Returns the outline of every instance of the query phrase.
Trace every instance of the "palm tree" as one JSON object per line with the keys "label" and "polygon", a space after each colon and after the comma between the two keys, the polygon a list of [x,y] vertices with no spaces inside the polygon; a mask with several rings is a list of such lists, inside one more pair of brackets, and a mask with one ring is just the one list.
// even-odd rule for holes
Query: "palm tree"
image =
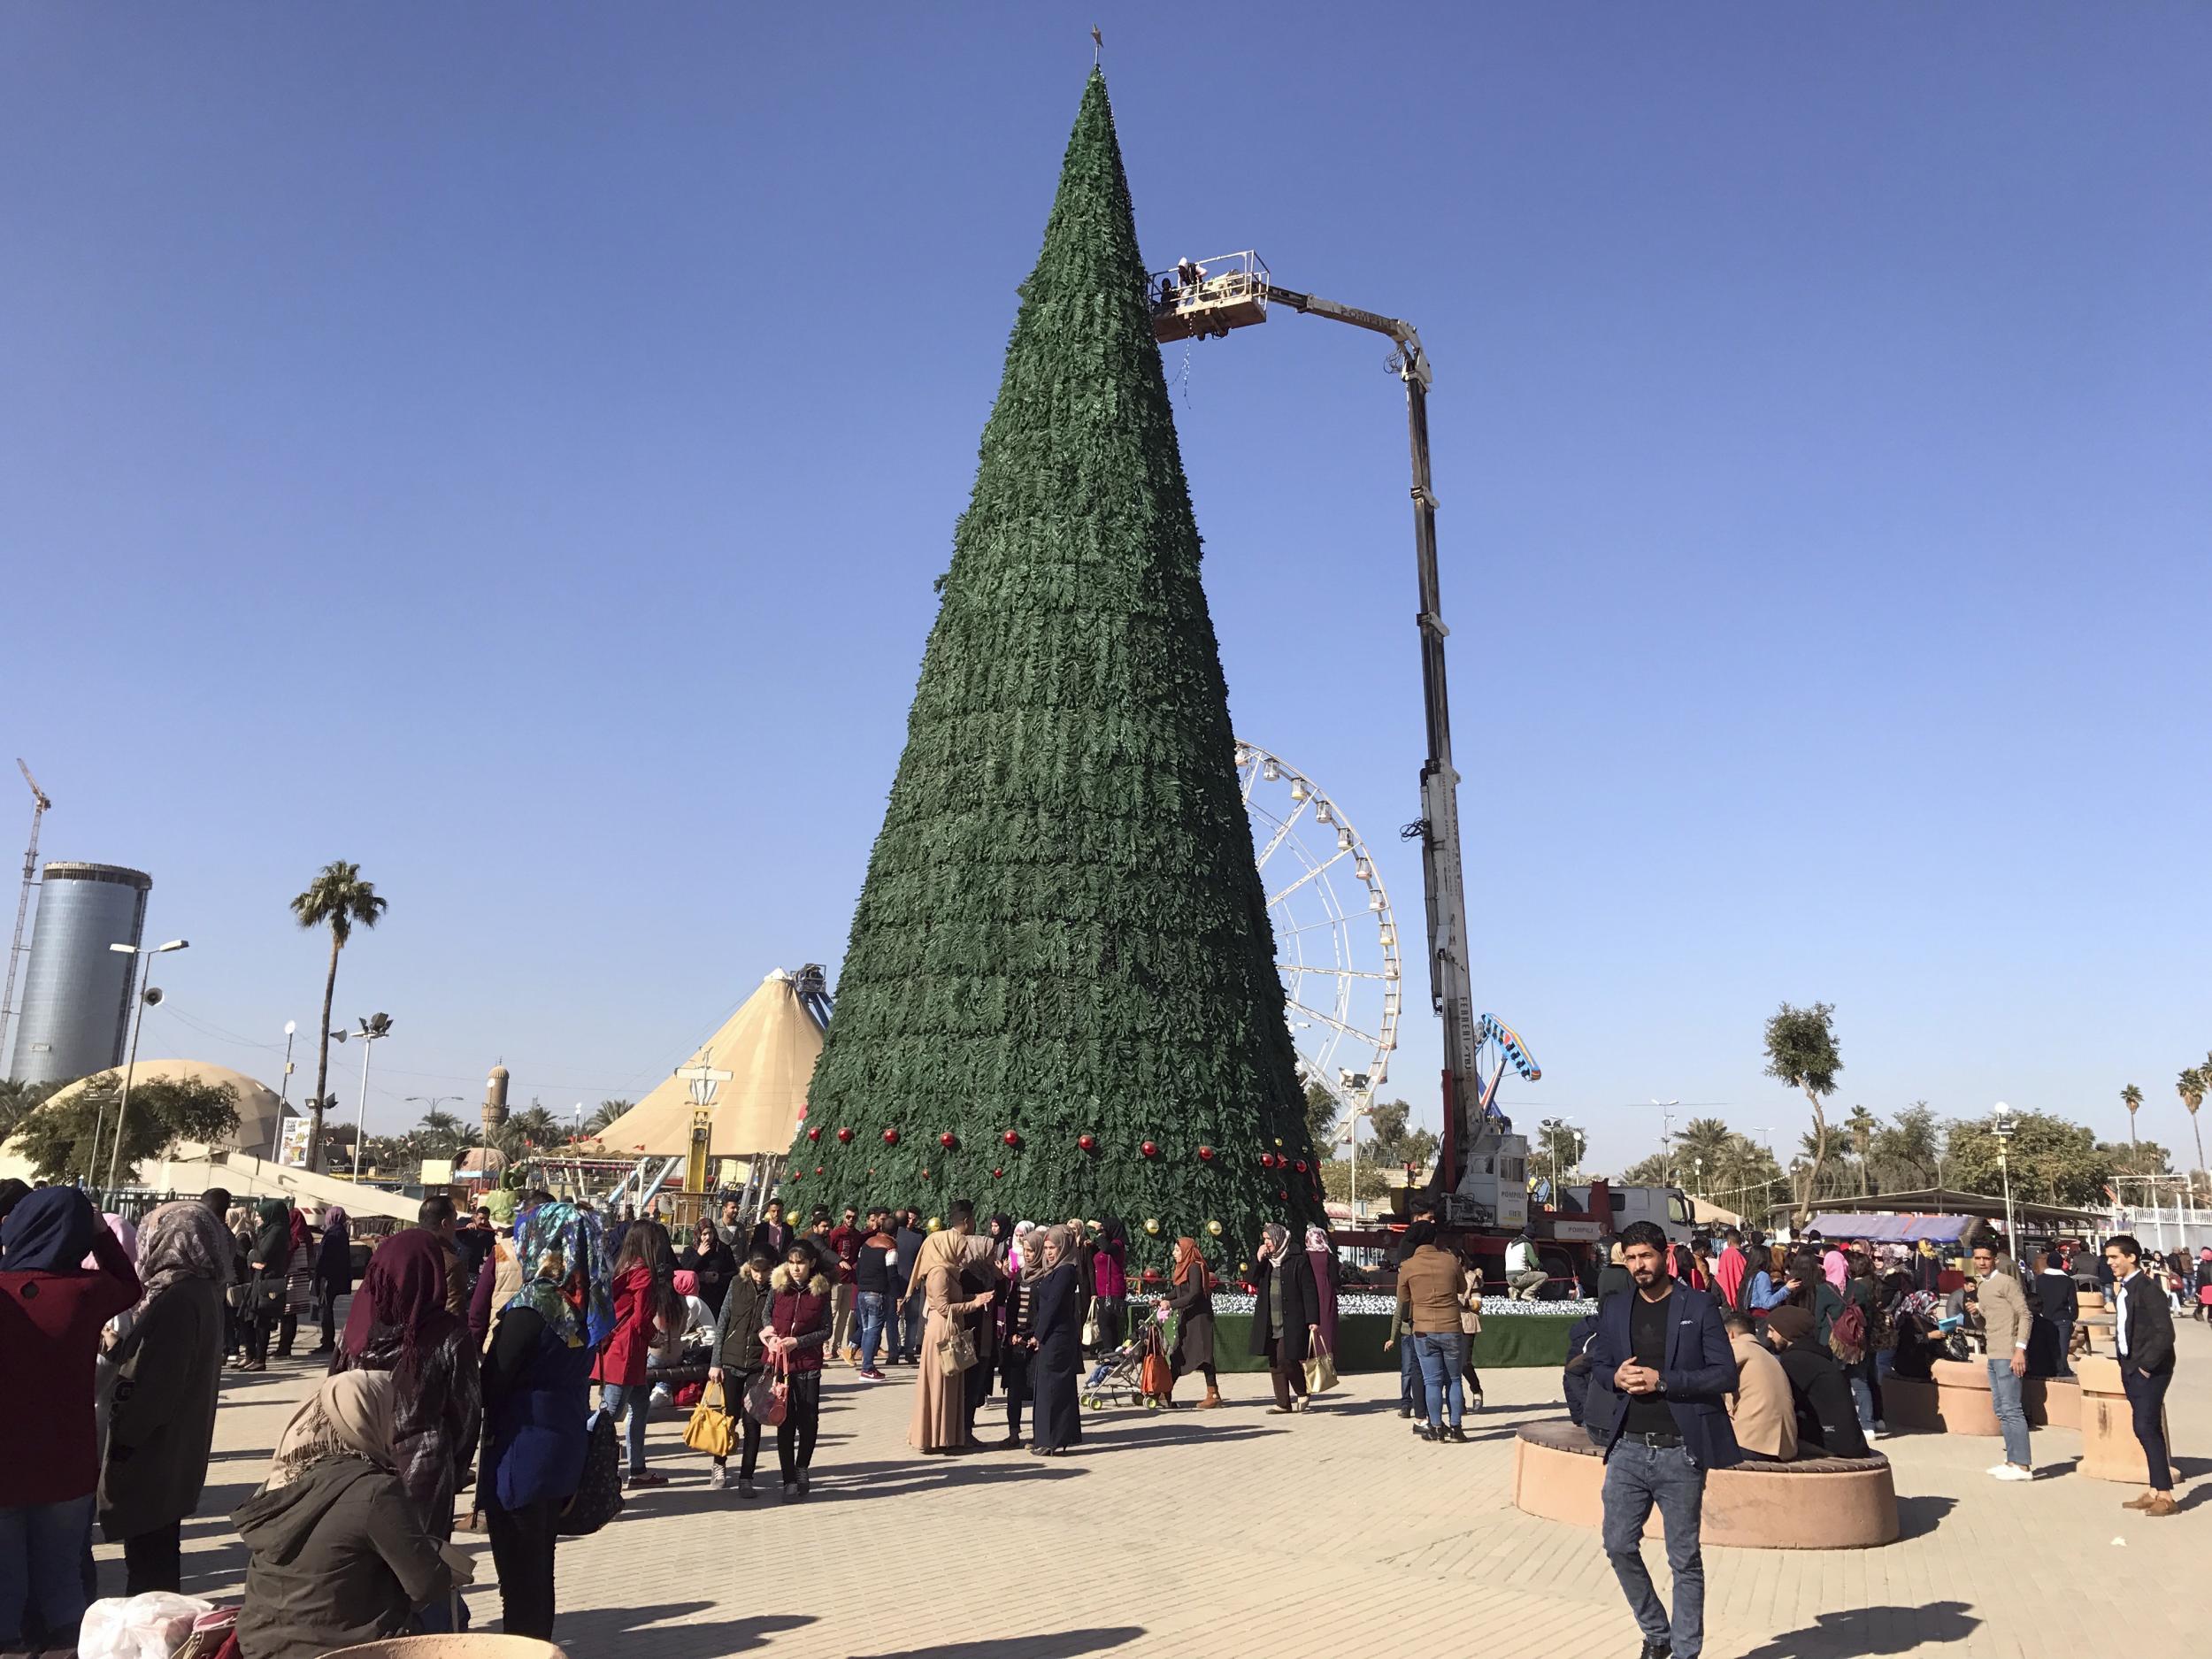
{"label": "palm tree", "polygon": [[2143,1098],[2141,1089],[2131,1083],[2121,1090],[2121,1098],[2129,1113],[2130,1122],[2131,1147],[2132,1150],[2137,1146],[2136,1115],[2140,1107]]}
{"label": "palm tree", "polygon": [[2212,1085],[2212,1056],[2208,1056],[2206,1068],[2185,1070],[2179,1074],[2177,1089],[2191,1117],[2191,1124],[2197,1153],[2199,1173],[2203,1173],[2206,1167],[2198,1114],[2208,1085]]}
{"label": "palm tree", "polygon": [[373,885],[361,879],[357,864],[339,860],[326,865],[310,887],[289,902],[298,926],[306,930],[327,926],[332,940],[318,1040],[318,1068],[309,1139],[308,1168],[321,1170],[321,1140],[326,1084],[332,1011],[339,956],[356,924],[373,929],[388,907],[388,902],[375,894]]}
{"label": "palm tree", "polygon": [[534,1102],[530,1107],[513,1115],[509,1123],[519,1134],[523,1141],[534,1147],[544,1147],[560,1139],[560,1124],[555,1114]]}
{"label": "palm tree", "polygon": [[1879,1126],[1879,1119],[1862,1105],[1855,1105],[1847,1121],[1847,1127],[1859,1163],[1859,1188],[1861,1197],[1868,1196],[1870,1190],[1869,1156],[1874,1133]]}
{"label": "palm tree", "polygon": [[633,1102],[623,1099],[604,1099],[588,1119],[585,1127],[588,1134],[599,1134],[611,1123],[631,1109]]}

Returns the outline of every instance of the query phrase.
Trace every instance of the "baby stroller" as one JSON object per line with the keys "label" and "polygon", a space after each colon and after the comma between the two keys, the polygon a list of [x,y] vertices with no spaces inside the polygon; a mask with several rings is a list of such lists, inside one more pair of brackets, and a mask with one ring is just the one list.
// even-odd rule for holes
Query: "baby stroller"
{"label": "baby stroller", "polygon": [[1146,1320],[1124,1345],[1102,1356],[1085,1382],[1082,1404],[1094,1411],[1110,1404],[1144,1405],[1149,1410],[1166,1409],[1172,1381],[1162,1325]]}

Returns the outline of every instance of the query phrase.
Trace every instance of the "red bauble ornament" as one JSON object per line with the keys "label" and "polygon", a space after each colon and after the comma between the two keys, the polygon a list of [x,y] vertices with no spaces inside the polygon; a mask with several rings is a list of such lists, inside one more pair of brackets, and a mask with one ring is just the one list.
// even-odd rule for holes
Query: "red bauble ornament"
{"label": "red bauble ornament", "polygon": [[855,1132],[849,1127],[840,1127],[836,1132],[836,1137],[841,1143],[849,1143],[853,1140]]}
{"label": "red bauble ornament", "polygon": [[807,1137],[810,1142],[818,1142],[821,1137],[822,1130],[818,1126],[807,1130]]}
{"label": "red bauble ornament", "polygon": [[1298,1160],[1294,1165],[1295,1171],[1303,1174],[1307,1170],[1307,1164],[1302,1160]]}
{"label": "red bauble ornament", "polygon": [[1279,1189],[1278,1196],[1279,1201],[1286,1201],[1288,1197],[1287,1190]]}
{"label": "red bauble ornament", "polygon": [[941,1147],[950,1150],[956,1144],[956,1138],[952,1132],[948,1131],[941,1133],[938,1137]]}
{"label": "red bauble ornament", "polygon": [[1140,1150],[1141,1155],[1148,1159],[1156,1157],[1159,1148],[1155,1141],[1148,1140],[1141,1144]]}
{"label": "red bauble ornament", "polygon": [[1002,1138],[1003,1144],[1010,1148],[1017,1147],[1019,1143],[1019,1135],[1017,1131],[1010,1129],[1004,1133]]}
{"label": "red bauble ornament", "polygon": [[1202,1145],[1197,1149],[1197,1156],[1202,1161],[1211,1162],[1215,1156],[1215,1151],[1210,1146]]}
{"label": "red bauble ornament", "polygon": [[1088,1153],[1095,1149],[1096,1143],[1095,1137],[1087,1132],[1079,1135],[1077,1142],[1079,1149]]}
{"label": "red bauble ornament", "polygon": [[1263,1169],[1271,1169],[1274,1165],[1274,1156],[1271,1153],[1263,1152],[1259,1157],[1259,1164]]}
{"label": "red bauble ornament", "polygon": [[1003,1178],[1005,1171],[1002,1167],[994,1169],[992,1172],[995,1179]]}
{"label": "red bauble ornament", "polygon": [[899,1132],[895,1127],[885,1129],[882,1133],[882,1139],[886,1145],[895,1145],[899,1139]]}
{"label": "red bauble ornament", "polygon": [[817,1175],[820,1175],[825,1172],[824,1166],[817,1166],[814,1171]]}

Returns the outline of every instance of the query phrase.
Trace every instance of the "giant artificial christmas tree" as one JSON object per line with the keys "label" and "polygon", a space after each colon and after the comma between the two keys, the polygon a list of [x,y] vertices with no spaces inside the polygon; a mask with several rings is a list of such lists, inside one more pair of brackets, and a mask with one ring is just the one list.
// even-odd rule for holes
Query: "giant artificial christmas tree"
{"label": "giant artificial christmas tree", "polygon": [[910,718],[908,739],[855,917],[829,1030],[787,1168],[788,1195],[800,1206],[911,1202],[937,1216],[954,1197],[1021,1218],[1123,1217],[1135,1249],[1153,1260],[1178,1233],[1209,1240],[1216,1261],[1248,1259],[1263,1220],[1319,1220],[1322,1201],[1263,890],[1236,780],[1225,681],[1199,572],[1200,545],[1148,307],[1133,213],[1102,76],[1087,82],[1037,265],[1025,286]]}

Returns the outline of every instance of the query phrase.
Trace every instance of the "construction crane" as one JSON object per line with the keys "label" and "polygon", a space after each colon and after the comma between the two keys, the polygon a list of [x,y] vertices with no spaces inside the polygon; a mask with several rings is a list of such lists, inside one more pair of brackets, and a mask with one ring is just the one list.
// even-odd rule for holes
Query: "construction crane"
{"label": "construction crane", "polygon": [[1411,323],[1277,286],[1256,253],[1248,250],[1202,261],[1186,260],[1148,279],[1148,297],[1156,341],[1203,338],[1264,321],[1271,305],[1379,333],[1394,342],[1386,365],[1406,389],[1427,753],[1420,775],[1422,816],[1401,833],[1422,847],[1432,999],[1444,1033],[1443,1131],[1432,1187],[1441,1194],[1455,1193],[1478,1141],[1500,1140],[1499,1125],[1487,1120],[1478,1058],[1482,1039],[1472,996],[1463,858],[1450,732],[1445,651],[1448,630],[1441,618],[1426,411],[1432,367]]}
{"label": "construction crane", "polygon": [[9,1065],[9,1031],[13,1014],[18,971],[25,947],[23,939],[31,895],[36,883],[38,849],[42,816],[52,803],[28,770],[27,763],[18,757],[19,769],[35,797],[29,839],[25,856],[18,909],[9,955],[4,992],[0,994],[0,1075],[5,1075]]}

